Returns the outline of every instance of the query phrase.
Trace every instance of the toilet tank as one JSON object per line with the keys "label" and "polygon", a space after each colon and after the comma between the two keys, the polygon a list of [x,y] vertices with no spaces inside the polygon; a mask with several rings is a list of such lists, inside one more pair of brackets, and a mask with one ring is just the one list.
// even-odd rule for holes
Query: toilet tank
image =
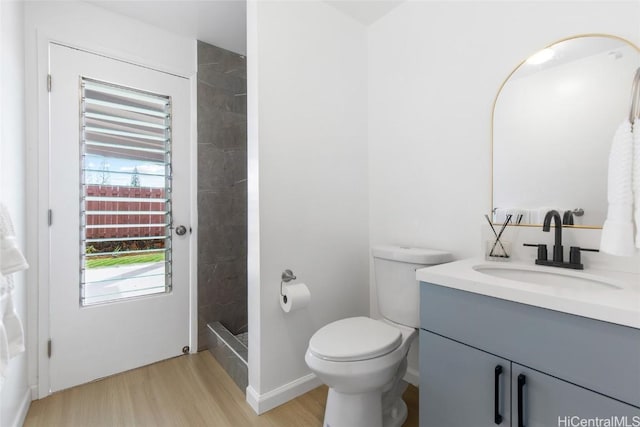
{"label": "toilet tank", "polygon": [[419,283],[416,279],[416,270],[425,267],[452,261],[452,255],[447,252],[429,249],[388,246],[378,246],[371,248],[374,261],[375,281],[376,285],[378,306],[381,314],[387,319],[400,324],[415,328],[419,328]]}

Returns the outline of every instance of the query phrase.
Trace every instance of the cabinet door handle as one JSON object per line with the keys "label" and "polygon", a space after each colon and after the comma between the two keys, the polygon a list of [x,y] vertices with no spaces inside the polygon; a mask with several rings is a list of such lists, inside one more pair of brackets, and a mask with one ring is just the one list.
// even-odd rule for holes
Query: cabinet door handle
{"label": "cabinet door handle", "polygon": [[502,415],[500,414],[500,410],[499,406],[500,402],[500,378],[503,372],[503,369],[501,365],[496,365],[494,372],[494,422],[497,426],[502,423],[503,419]]}
{"label": "cabinet door handle", "polygon": [[524,388],[526,384],[526,377],[524,374],[520,374],[517,379],[517,384],[518,388],[517,393],[518,417],[518,427],[525,427],[524,420]]}

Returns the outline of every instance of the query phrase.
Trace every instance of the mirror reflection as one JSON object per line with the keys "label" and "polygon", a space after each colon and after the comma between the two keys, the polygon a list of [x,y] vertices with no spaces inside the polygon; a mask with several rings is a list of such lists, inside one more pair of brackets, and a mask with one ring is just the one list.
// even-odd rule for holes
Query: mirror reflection
{"label": "mirror reflection", "polygon": [[640,66],[640,54],[637,47],[621,39],[610,36],[581,36],[557,43],[536,53],[518,67],[507,79],[496,98],[493,121],[493,206],[495,222],[503,222],[508,214],[512,214],[514,222],[520,219],[521,224],[541,224],[546,212],[555,208],[562,214],[568,211],[576,226],[601,227],[606,217],[607,201],[607,173],[609,149],[616,129],[629,115],[631,86],[636,69]]}

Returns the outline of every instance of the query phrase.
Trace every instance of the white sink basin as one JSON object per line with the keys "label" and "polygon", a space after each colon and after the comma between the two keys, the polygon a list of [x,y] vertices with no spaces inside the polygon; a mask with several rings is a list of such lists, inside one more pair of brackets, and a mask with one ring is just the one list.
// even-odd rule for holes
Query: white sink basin
{"label": "white sink basin", "polygon": [[552,267],[528,266],[492,263],[473,265],[474,270],[483,274],[501,278],[529,283],[537,285],[566,289],[602,291],[621,290],[624,285],[618,283],[614,280],[607,278],[573,270]]}
{"label": "white sink basin", "polygon": [[640,272],[629,272],[590,268],[584,272],[559,268],[535,265],[532,260],[512,260],[508,262],[493,262],[478,258],[469,258],[462,260],[423,268],[416,270],[416,279],[420,282],[515,302],[640,329]]}

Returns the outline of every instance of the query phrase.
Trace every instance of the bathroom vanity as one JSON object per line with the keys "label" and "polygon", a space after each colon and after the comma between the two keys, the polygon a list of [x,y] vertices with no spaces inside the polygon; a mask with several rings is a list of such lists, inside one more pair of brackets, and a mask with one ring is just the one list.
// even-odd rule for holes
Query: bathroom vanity
{"label": "bathroom vanity", "polygon": [[[502,426],[549,427],[583,425],[603,425],[640,426],[640,282],[635,274],[615,273],[600,283],[589,273],[570,273],[577,281],[568,285],[571,289],[563,288],[561,276],[557,285],[551,286],[485,274],[477,267],[488,264],[480,260],[466,260],[418,270],[417,277],[421,284],[420,382],[420,423],[421,427]],[[610,419],[611,424],[586,424],[589,419]],[[547,272],[539,267],[523,265],[521,271]],[[510,263],[503,268],[514,270],[514,265]],[[580,287],[580,280],[591,286]]]}

